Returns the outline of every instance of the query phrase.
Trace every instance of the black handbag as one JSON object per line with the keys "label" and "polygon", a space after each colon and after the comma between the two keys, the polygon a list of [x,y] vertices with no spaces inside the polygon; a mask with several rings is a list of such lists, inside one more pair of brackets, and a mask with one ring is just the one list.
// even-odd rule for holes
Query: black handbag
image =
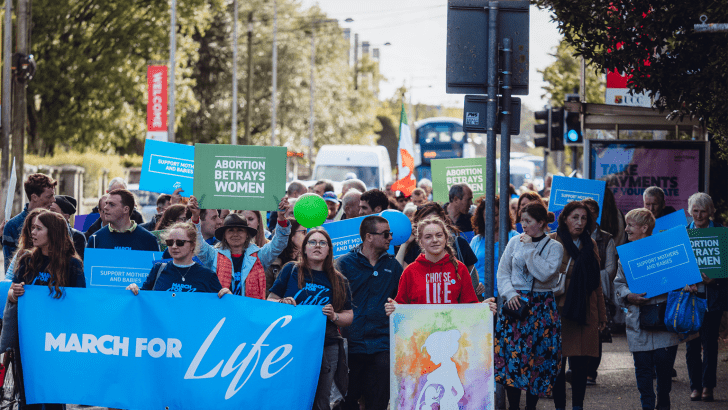
{"label": "black handbag", "polygon": [[651,331],[667,331],[667,328],[665,324],[666,302],[656,304],[644,305],[640,306],[640,328]]}

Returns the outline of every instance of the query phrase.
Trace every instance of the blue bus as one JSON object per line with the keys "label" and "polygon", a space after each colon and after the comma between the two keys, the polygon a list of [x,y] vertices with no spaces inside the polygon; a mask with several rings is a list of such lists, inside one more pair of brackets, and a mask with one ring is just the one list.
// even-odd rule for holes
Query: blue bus
{"label": "blue bus", "polygon": [[472,158],[476,156],[476,144],[471,139],[468,133],[464,133],[462,119],[445,117],[433,117],[416,122],[414,135],[415,167],[417,180],[424,178],[432,180],[431,167],[431,160],[436,159],[467,158]]}

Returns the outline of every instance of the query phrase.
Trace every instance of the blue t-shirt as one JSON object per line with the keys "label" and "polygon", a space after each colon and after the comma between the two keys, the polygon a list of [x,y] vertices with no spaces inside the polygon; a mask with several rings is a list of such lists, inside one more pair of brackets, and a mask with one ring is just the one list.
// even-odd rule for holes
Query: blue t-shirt
{"label": "blue t-shirt", "polygon": [[[283,267],[270,290],[270,292],[282,298],[289,297],[293,297],[298,305],[315,305],[323,307],[328,304],[332,303],[333,294],[332,289],[332,285],[327,277],[325,272],[316,270],[311,270],[311,276],[306,276],[304,280],[304,287],[299,290],[298,283],[298,277],[299,271],[295,264],[291,263]],[[337,328],[332,322],[327,320],[325,342],[330,343],[340,338]],[[351,290],[345,278],[341,279],[345,281],[346,297],[342,310],[351,310]]]}
{"label": "blue t-shirt", "polygon": [[162,263],[159,262],[154,265],[141,288],[141,290],[148,290],[178,292],[196,292],[215,293],[219,292],[222,288],[215,272],[197,263],[187,266],[180,267],[172,262],[168,263],[157,279],[157,273]]}
{"label": "blue t-shirt", "polygon": [[[13,279],[13,283],[19,283],[23,282],[27,285],[33,285],[48,286],[49,282],[53,287],[53,283],[50,281],[51,275],[47,271],[50,260],[47,256],[43,256],[42,262],[38,273],[29,281],[24,278],[26,271],[26,265],[31,260],[25,259],[16,270]],[[85,288],[86,285],[82,262],[75,258],[70,259],[68,269],[66,273],[65,283],[65,287],[81,288]]]}

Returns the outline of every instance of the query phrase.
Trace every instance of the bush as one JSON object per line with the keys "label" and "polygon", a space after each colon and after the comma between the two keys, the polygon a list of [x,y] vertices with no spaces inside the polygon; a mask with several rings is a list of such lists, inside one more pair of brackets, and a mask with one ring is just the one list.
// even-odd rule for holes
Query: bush
{"label": "bush", "polygon": [[132,156],[128,155],[122,156],[90,152],[82,153],[74,151],[58,153],[51,157],[47,156],[26,155],[25,162],[28,164],[37,166],[42,165],[56,166],[69,165],[75,165],[85,168],[84,181],[84,197],[89,198],[93,198],[97,197],[99,189],[98,185],[103,169],[108,170],[108,179],[110,180],[115,177],[121,177],[126,178],[127,173],[126,168],[133,166],[142,166],[142,157],[137,155]]}

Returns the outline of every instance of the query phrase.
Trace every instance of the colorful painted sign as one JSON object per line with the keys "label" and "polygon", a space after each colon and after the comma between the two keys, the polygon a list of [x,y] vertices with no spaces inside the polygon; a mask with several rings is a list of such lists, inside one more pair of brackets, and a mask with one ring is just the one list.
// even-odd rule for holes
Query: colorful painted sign
{"label": "colorful painted sign", "polygon": [[400,304],[390,318],[390,409],[434,409],[487,410],[495,408],[494,399],[495,388],[493,364],[493,316],[486,304],[410,305]]}
{"label": "colorful painted sign", "polygon": [[45,286],[26,286],[25,294],[19,298],[18,315],[20,346],[27,403],[82,403],[95,406],[126,409],[268,409],[311,409],[321,366],[326,319],[319,306],[293,306],[231,295],[218,298],[217,294],[141,291],[137,297],[127,290],[66,288],[61,299],[53,299]]}
{"label": "colorful painted sign", "polygon": [[678,226],[658,235],[654,235],[616,247],[630,291],[637,294],[646,293],[646,299],[691,285],[702,281],[696,258],[692,249],[690,239],[684,226]]}
{"label": "colorful painted sign", "polygon": [[724,228],[706,228],[704,229],[689,229],[688,234],[700,271],[710,278],[728,278],[728,261],[724,258],[728,256],[728,229]]}
{"label": "colorful painted sign", "polygon": [[145,145],[142,169],[140,177],[139,189],[147,191],[161,193],[173,194],[176,189],[182,188],[180,195],[187,197],[193,194],[195,146],[147,139]]}
{"label": "colorful painted sign", "polygon": [[286,190],[286,162],[287,148],[281,147],[245,146],[217,144],[195,144],[195,161],[194,190],[200,207],[204,209],[221,209],[275,211]]}
{"label": "colorful painted sign", "polygon": [[605,187],[605,181],[565,177],[561,176],[553,176],[552,186],[549,201],[548,211],[554,212],[562,210],[569,202],[578,201],[589,198],[593,199],[598,203],[600,211],[596,222],[601,223],[601,218]]}
{"label": "colorful painted sign", "polygon": [[84,271],[87,287],[115,287],[125,288],[133,282],[140,286],[145,281],[151,270],[155,261],[162,259],[163,252],[130,250],[86,248],[84,258]]}
{"label": "colorful painted sign", "polygon": [[168,70],[167,66],[148,66],[147,76],[148,84],[147,124],[147,138],[163,141],[168,141],[167,116],[167,82]]}
{"label": "colorful painted sign", "polygon": [[473,199],[485,195],[486,167],[486,157],[478,158],[454,159],[440,159],[431,161],[433,192],[433,201],[444,203],[449,202],[449,191],[452,186],[459,183],[466,183],[473,192]]}

